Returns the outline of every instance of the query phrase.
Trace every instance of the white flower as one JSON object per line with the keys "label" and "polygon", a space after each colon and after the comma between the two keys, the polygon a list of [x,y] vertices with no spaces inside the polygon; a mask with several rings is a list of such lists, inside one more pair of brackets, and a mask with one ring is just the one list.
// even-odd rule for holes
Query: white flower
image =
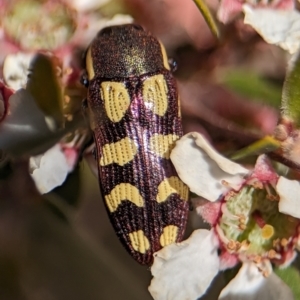
{"label": "white flower", "polygon": [[244,263],[236,276],[222,291],[219,298],[221,300],[228,300],[243,299],[247,300],[256,299],[260,299],[269,300],[267,299],[285,300],[294,299],[291,291],[287,285],[282,281],[273,273],[266,278],[262,275],[254,264],[248,263]]}
{"label": "white flower", "polygon": [[209,144],[200,133],[190,133],[179,140],[171,154],[171,159],[181,179],[190,187],[191,191],[208,200],[198,201],[197,211],[212,227],[210,231],[203,229],[197,231],[185,242],[168,246],[159,251],[155,255],[154,263],[151,270],[154,277],[149,290],[155,300],[166,299],[177,300],[181,299],[192,300],[199,298],[205,293],[218,271],[233,267],[242,262],[242,267],[235,278],[221,292],[219,299],[293,299],[292,291],[272,272],[272,263],[281,266],[289,264],[294,258],[299,236],[300,215],[296,201],[300,191],[299,184],[277,175],[264,155],[259,157],[254,169],[250,171],[218,154]]}
{"label": "white flower", "polygon": [[7,85],[15,90],[26,87],[27,80],[29,69],[30,63],[33,57],[33,54],[30,54],[19,52],[15,54],[11,54],[7,55],[4,61],[3,66],[3,76],[5,81]]}
{"label": "white flower", "polygon": [[102,6],[110,2],[110,0],[84,0],[86,1],[78,0],[66,0],[67,2],[77,10],[80,11],[86,11],[99,9]]}
{"label": "white flower", "polygon": [[244,23],[252,26],[263,38],[267,43],[277,45],[286,50],[292,54],[296,53],[298,51],[300,43],[300,13],[295,10],[275,10],[268,8],[258,8],[254,9],[248,5],[244,5],[243,8],[245,15]]}
{"label": "white flower", "polygon": [[58,143],[44,153],[44,154],[35,156],[30,158],[29,165],[32,177],[35,182],[37,188],[41,194],[47,193],[56,187],[61,185],[65,180],[68,174],[73,170],[78,158],[78,152],[75,147],[67,147],[65,145]]}
{"label": "white flower", "polygon": [[[219,270],[219,264],[217,251],[218,249],[218,243],[213,233],[206,230],[198,230],[193,233],[189,239],[179,244],[171,244],[155,254],[155,259],[151,271],[154,277],[149,290],[155,300],[196,299],[205,293],[207,288]],[[194,255],[199,252],[203,255]]]}

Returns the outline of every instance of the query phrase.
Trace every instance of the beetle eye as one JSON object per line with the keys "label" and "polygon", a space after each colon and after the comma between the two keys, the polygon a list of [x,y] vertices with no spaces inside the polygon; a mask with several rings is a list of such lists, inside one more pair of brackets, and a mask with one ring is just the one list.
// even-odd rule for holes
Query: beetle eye
{"label": "beetle eye", "polygon": [[80,78],[80,83],[86,87],[87,89],[89,85],[89,83],[88,76],[86,71],[83,71],[83,72]]}
{"label": "beetle eye", "polygon": [[137,24],[132,24],[132,27],[137,30],[142,31],[144,30],[143,27]]}
{"label": "beetle eye", "polygon": [[169,58],[168,61],[171,71],[172,72],[174,73],[177,69],[178,67],[178,65],[175,59],[171,58]]}

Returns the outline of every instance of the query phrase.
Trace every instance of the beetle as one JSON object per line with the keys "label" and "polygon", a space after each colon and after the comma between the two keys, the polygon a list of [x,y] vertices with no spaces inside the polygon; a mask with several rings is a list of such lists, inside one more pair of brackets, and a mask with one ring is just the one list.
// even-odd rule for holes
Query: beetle
{"label": "beetle", "polygon": [[182,240],[185,229],[189,207],[188,200],[188,187],[180,180],[170,159],[170,152],[176,142],[182,135],[181,117],[176,82],[171,72],[164,46],[154,37],[136,23],[103,28],[91,43],[86,53],[86,77],[82,81],[88,86],[87,107],[96,147],[96,158],[98,169],[100,188],[109,217],[117,235],[127,250],[136,261],[143,265],[151,265],[153,261],[153,253],[167,245]]}

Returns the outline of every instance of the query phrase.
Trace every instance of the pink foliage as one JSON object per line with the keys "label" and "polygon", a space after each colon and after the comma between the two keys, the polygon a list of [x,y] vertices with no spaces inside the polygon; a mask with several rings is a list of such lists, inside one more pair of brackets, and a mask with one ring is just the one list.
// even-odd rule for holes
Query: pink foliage
{"label": "pink foliage", "polygon": [[199,215],[201,215],[204,220],[211,225],[215,225],[220,215],[221,207],[222,203],[220,201],[214,202],[210,202],[206,200],[202,199],[196,202],[196,210]]}

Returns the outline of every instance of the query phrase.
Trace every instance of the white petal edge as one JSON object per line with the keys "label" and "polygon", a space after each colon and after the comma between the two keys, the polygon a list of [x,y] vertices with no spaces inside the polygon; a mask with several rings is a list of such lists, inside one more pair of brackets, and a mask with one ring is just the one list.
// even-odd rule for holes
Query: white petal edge
{"label": "white petal edge", "polygon": [[95,10],[106,4],[110,2],[110,0],[84,0],[86,1],[78,0],[69,0],[66,2],[68,2],[77,10],[81,12],[83,11],[94,10]]}
{"label": "white petal edge", "polygon": [[244,263],[235,278],[229,282],[229,283],[222,291],[220,295],[219,300],[255,300],[259,299],[268,300],[292,300],[294,299],[292,291],[290,289],[276,274],[272,273],[269,277],[265,278],[258,269],[253,263]]}
{"label": "white petal edge", "polygon": [[34,55],[32,54],[27,54],[20,52],[19,52],[15,54],[11,54],[7,55],[3,63],[3,76],[5,81],[7,85],[15,90],[17,90],[21,88],[25,88],[27,83],[29,68],[31,62]]}
{"label": "white petal edge", "polygon": [[41,194],[47,193],[56,187],[61,185],[65,180],[67,176],[71,169],[65,156],[59,144],[57,144],[51,148],[42,155],[35,156],[30,158],[30,164],[29,168],[33,171],[31,175],[35,183],[37,188]]}
{"label": "white petal edge", "polygon": [[155,300],[194,300],[200,297],[204,294],[219,271],[218,242],[214,232],[202,229],[193,232],[189,239],[181,243],[169,245],[154,254],[154,263],[151,268],[152,275],[154,276],[149,287],[149,292]]}
{"label": "white petal edge", "polygon": [[300,192],[300,184],[298,181],[294,180],[290,180],[286,178],[281,176],[278,181],[276,187],[277,192],[280,198],[278,207],[280,212],[300,219],[300,212],[299,208],[300,202],[299,198]]}
{"label": "white petal edge", "polygon": [[263,38],[267,43],[273,44],[277,45],[293,54],[299,49],[300,41],[300,14],[295,10],[277,10],[259,8],[255,9],[252,8],[248,5],[244,5],[243,10],[245,14],[244,23],[252,26]]}
{"label": "white petal edge", "polygon": [[222,184],[222,179],[233,185],[242,183],[242,178],[250,172],[243,167],[229,160],[216,152],[204,137],[200,133],[192,132],[182,137],[176,144],[171,153],[171,159],[181,180],[187,184],[192,192],[212,202],[217,200],[221,194],[228,189]]}

